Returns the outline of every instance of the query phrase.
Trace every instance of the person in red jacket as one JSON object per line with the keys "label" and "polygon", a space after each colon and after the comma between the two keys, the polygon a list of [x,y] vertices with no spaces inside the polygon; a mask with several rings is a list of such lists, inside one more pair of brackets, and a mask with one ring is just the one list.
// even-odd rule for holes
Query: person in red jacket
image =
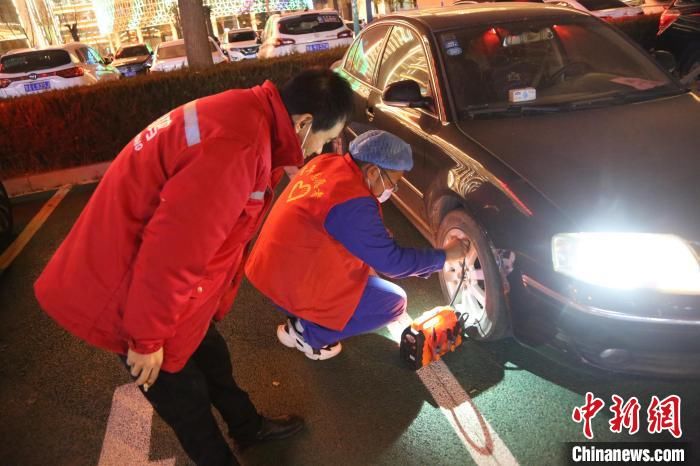
{"label": "person in red jacket", "polygon": [[404,173],[411,170],[413,163],[411,147],[398,137],[380,130],[370,130],[358,136],[350,145],[350,152],[344,156],[333,154],[322,155],[309,162],[290,183],[273,209],[261,231],[246,267],[246,273],[251,283],[289,316],[287,323],[278,327],[277,336],[283,345],[302,351],[311,360],[326,360],[342,352],[341,340],[382,328],[406,311],[407,299],[404,290],[397,285],[379,277],[377,272],[392,278],[415,276],[426,277],[443,269],[446,262],[464,258],[469,248],[465,242],[455,241],[444,249],[417,249],[400,247],[389,234],[383,222],[380,204],[388,200],[397,189]]}
{"label": "person in red jacket", "polygon": [[36,282],[34,291],[42,308],[61,326],[89,344],[119,354],[156,411],[172,427],[186,452],[197,464],[238,464],[214,419],[212,405],[220,412],[239,450],[261,441],[288,437],[303,428],[303,421],[294,415],[271,419],[259,414],[247,395],[234,381],[229,349],[211,321],[220,321],[230,308],[242,277],[247,245],[271,205],[274,189],[286,167],[300,167],[305,156],[320,152],[324,144],[338,136],[352,109],[352,92],[347,82],[329,70],[309,70],[294,77],[279,91],[270,81],[251,89],[229,91],[192,101],[162,116],[134,138],[112,162],[85,209]]}

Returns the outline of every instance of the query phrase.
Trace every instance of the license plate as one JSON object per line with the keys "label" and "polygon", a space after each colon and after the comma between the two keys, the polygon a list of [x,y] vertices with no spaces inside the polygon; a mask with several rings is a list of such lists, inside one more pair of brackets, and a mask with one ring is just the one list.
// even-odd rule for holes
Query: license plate
{"label": "license plate", "polygon": [[314,52],[318,51],[329,50],[330,48],[329,44],[325,42],[324,43],[312,44],[306,46],[306,50],[309,52]]}
{"label": "license plate", "polygon": [[50,89],[50,81],[45,81],[43,82],[38,82],[26,84],[24,84],[25,91],[28,92],[33,92]]}

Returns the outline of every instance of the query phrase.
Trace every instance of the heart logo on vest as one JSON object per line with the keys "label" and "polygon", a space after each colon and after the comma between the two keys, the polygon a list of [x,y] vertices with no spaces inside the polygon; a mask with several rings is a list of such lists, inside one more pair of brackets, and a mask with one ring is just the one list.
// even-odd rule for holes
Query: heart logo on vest
{"label": "heart logo on vest", "polygon": [[288,197],[287,202],[292,202],[301,198],[309,194],[312,188],[312,185],[307,184],[300,180],[293,186]]}

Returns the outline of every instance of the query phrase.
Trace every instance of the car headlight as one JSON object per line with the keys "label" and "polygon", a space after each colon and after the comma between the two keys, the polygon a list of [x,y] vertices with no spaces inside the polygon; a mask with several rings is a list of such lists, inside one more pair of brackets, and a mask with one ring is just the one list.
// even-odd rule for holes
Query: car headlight
{"label": "car headlight", "polygon": [[637,233],[567,233],[555,235],[552,240],[553,270],[563,274],[591,284],[618,289],[651,289],[664,292],[687,294],[700,294],[700,259],[689,243],[674,235]]}

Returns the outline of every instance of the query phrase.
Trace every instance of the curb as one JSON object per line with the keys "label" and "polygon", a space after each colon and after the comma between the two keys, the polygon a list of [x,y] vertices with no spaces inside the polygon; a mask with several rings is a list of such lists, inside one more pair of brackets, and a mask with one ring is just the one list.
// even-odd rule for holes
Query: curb
{"label": "curb", "polygon": [[101,163],[59,170],[4,180],[3,183],[8,193],[11,198],[34,193],[52,190],[68,184],[72,185],[89,183],[99,181],[112,162],[103,162]]}

